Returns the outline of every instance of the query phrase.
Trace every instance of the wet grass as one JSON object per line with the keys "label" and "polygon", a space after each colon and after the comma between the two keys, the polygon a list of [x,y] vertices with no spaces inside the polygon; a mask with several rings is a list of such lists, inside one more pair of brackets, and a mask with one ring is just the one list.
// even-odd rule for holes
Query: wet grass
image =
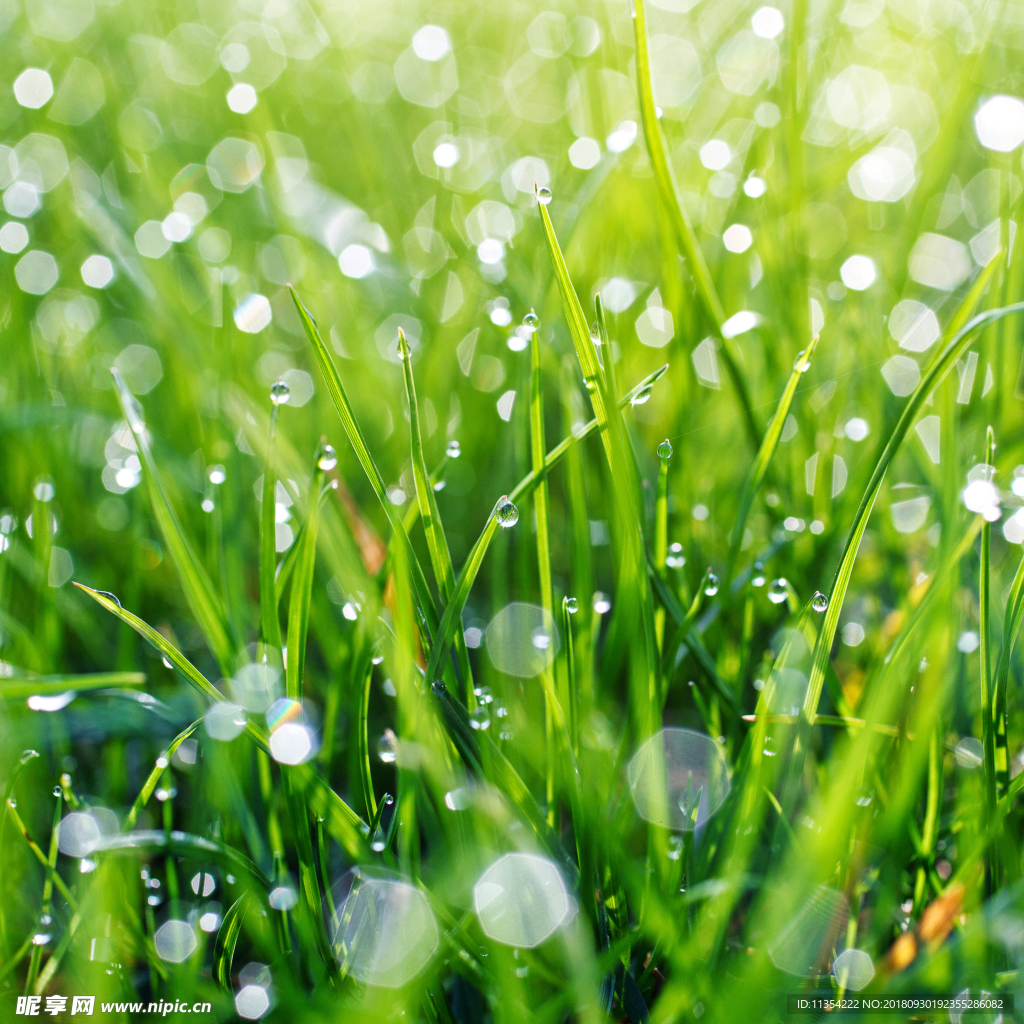
{"label": "wet grass", "polygon": [[[972,40],[938,20],[914,31],[907,12],[847,13],[835,25],[795,2],[763,82],[736,83],[768,50],[729,64],[753,12],[722,6],[722,25],[636,1],[594,20],[600,50],[562,49],[573,129],[610,139],[592,170],[568,162],[569,127],[541,111],[567,94],[540,74],[529,104],[505,81],[514,123],[481,112],[494,62],[448,25],[463,82],[440,130],[401,67],[446,67],[396,48],[398,93],[368,100],[385,55],[420,24],[362,10],[372,43],[338,10],[317,11],[335,45],[298,57],[317,26],[286,36],[287,70],[240,122],[224,122],[218,84],[189,83],[171,43],[145,56],[178,15],[149,11],[148,36],[124,40],[107,7],[78,42],[59,43],[14,27],[58,78],[73,53],[132,51],[131,88],[106,71],[102,123],[119,141],[26,107],[3,107],[3,137],[58,136],[72,163],[29,221],[32,247],[58,252],[60,287],[33,293],[20,252],[0,254],[0,669],[0,1009],[9,1016],[26,996],[95,995],[98,1003],[209,1002],[214,1019],[604,1022],[785,1020],[787,993],[1022,993],[1021,655],[1014,644],[1024,617],[1024,436],[1020,428],[1019,158],[981,149],[971,119],[988,94],[1009,90],[1006,40],[979,13]],[[905,58],[874,72],[917,92],[909,109],[853,127],[847,64],[863,91],[880,87],[851,49],[884,36]],[[717,71],[683,104],[666,105],[665,39],[698,38]],[[205,197],[194,235],[151,257],[138,225],[167,213],[170,193]],[[461,179],[480,140],[467,103],[524,165]],[[861,159],[903,161],[914,152],[905,192],[864,202]],[[248,170],[209,155],[225,134],[257,148],[261,179],[216,185]],[[77,287],[77,268],[90,252],[109,255],[116,275],[108,288]],[[870,255],[877,277],[865,284],[842,266],[851,254]],[[482,41],[504,54],[501,14],[484,17]],[[722,247],[729,223],[750,227],[752,249]],[[631,89],[628,107],[605,125],[617,87]],[[929,47],[955,69],[939,83]],[[909,343],[894,310],[918,317]],[[728,138],[726,163],[702,147]]]}

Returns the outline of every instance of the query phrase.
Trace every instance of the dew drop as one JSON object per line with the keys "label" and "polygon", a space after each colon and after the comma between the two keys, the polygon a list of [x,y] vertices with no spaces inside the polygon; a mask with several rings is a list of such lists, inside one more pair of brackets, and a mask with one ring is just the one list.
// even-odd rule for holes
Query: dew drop
{"label": "dew drop", "polygon": [[579,609],[579,601],[574,597],[567,597],[565,600],[565,609],[570,614],[576,614]]}
{"label": "dew drop", "polygon": [[762,562],[756,561],[753,566],[753,572],[751,580],[751,585],[756,588],[764,586],[766,582],[766,577],[764,567]]}
{"label": "dew drop", "polygon": [[56,785],[53,790],[53,794],[55,797],[59,797],[63,795],[63,790],[60,785]]}
{"label": "dew drop", "polygon": [[470,713],[470,725],[475,730],[482,731],[486,731],[491,724],[490,713],[486,705],[480,704]]}
{"label": "dew drop", "polygon": [[336,451],[332,445],[325,443],[320,449],[318,453],[317,464],[319,469],[323,471],[328,471],[335,468],[338,461]]}
{"label": "dew drop", "polygon": [[540,187],[537,192],[537,200],[540,204],[546,206],[552,201],[552,194],[549,188],[545,187]]}
{"label": "dew drop", "polygon": [[706,596],[711,597],[715,596],[718,592],[719,586],[719,581],[717,575],[713,572],[708,572],[706,580],[704,592]]}
{"label": "dew drop", "polygon": [[596,344],[601,344],[599,326],[596,320],[590,325],[590,332],[591,340]]}
{"label": "dew drop", "polygon": [[673,448],[668,438],[660,443],[657,449],[657,453],[660,458],[667,461],[673,454]]}
{"label": "dew drop", "polygon": [[789,587],[788,581],[784,578],[779,578],[772,581],[768,590],[768,597],[771,602],[775,604],[780,604],[787,599]]}
{"label": "dew drop", "polygon": [[648,384],[635,393],[631,399],[631,406],[637,406],[645,404],[651,398],[653,391],[652,385]]}
{"label": "dew drop", "polygon": [[539,325],[539,319],[533,310],[532,310],[523,316],[522,325],[531,331],[531,332],[536,331]]}
{"label": "dew drop", "polygon": [[812,598],[811,605],[812,609],[818,613],[822,613],[826,611],[828,607],[828,597],[823,593],[819,591],[816,591]]}
{"label": "dew drop", "polygon": [[283,380],[279,380],[270,387],[270,397],[273,404],[278,405],[287,404],[290,398],[290,388]]}
{"label": "dew drop", "polygon": [[394,763],[397,759],[397,738],[391,729],[386,729],[384,733],[380,738],[377,745],[377,753],[380,760],[385,763],[389,764]]}
{"label": "dew drop", "polygon": [[459,441],[453,440],[448,443],[446,450],[446,455],[452,459],[456,459],[460,457],[461,453],[461,447]]}
{"label": "dew drop", "polygon": [[439,696],[443,695],[448,692],[446,686],[441,680],[435,680],[432,684],[432,689],[433,693]]}
{"label": "dew drop", "polygon": [[112,601],[120,608],[122,607],[120,602],[116,595],[111,592],[101,591],[96,592]]}
{"label": "dew drop", "polygon": [[503,496],[499,501],[496,513],[498,525],[504,528],[509,528],[514,526],[518,522],[519,516],[519,512],[516,506],[509,500],[507,496]]}
{"label": "dew drop", "polygon": [[811,364],[805,350],[801,350],[798,354],[794,362],[793,367],[794,371],[801,373],[805,372],[809,369]]}
{"label": "dew drop", "polygon": [[385,793],[382,799],[383,804],[386,806],[392,806],[394,803],[394,797],[389,793]]}
{"label": "dew drop", "polygon": [[12,809],[17,809],[17,799],[13,796],[8,799],[8,806]]}
{"label": "dew drop", "polygon": [[211,483],[215,485],[219,485],[224,483],[226,479],[226,471],[224,466],[219,464],[210,467],[208,474],[208,478]]}

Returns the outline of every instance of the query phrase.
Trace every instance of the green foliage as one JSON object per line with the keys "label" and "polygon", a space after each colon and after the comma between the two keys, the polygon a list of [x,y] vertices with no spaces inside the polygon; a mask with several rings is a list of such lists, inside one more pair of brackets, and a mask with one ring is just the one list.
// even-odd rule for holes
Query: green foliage
{"label": "green foliage", "polygon": [[322,3],[0,3],[5,93],[0,104],[0,785],[0,1010],[13,1017],[18,996],[95,995],[98,1003],[208,1002],[214,1020],[492,1022],[784,1021],[786,992],[996,992],[1023,998],[1022,762],[1024,577],[1021,174],[1020,31],[1013,5],[654,3],[402,6]]}

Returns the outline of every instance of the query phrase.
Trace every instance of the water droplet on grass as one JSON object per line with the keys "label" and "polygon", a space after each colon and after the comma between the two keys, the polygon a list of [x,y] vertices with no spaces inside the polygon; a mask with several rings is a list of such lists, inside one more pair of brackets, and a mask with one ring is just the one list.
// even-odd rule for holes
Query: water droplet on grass
{"label": "water droplet on grass", "polygon": [[525,314],[522,321],[522,325],[531,331],[536,331],[539,325],[539,319],[532,309],[529,313]]}
{"label": "water droplet on grass", "polygon": [[453,440],[448,443],[446,450],[446,455],[452,459],[458,459],[461,455],[461,447],[459,441]]}
{"label": "water droplet on grass", "polygon": [[506,528],[511,528],[518,522],[519,516],[519,512],[516,506],[509,500],[506,495],[499,501],[496,513],[496,518],[499,526]]}
{"label": "water droplet on grass", "polygon": [[775,604],[780,604],[787,600],[789,587],[788,582],[785,578],[781,577],[771,582],[768,591],[768,597],[771,602]]}
{"label": "water droplet on grass", "polygon": [[317,464],[319,469],[323,471],[328,471],[335,468],[338,461],[336,451],[332,445],[328,444],[324,444],[320,449],[318,453]]}
{"label": "water droplet on grass", "polygon": [[565,600],[565,608],[568,613],[575,614],[579,611],[579,601],[574,597],[567,597]]}
{"label": "water droplet on grass", "polygon": [[287,404],[290,398],[290,388],[283,380],[279,380],[270,387],[270,397],[273,404],[278,405]]}
{"label": "water droplet on grass", "polygon": [[653,391],[653,386],[648,384],[635,393],[631,399],[631,405],[633,407],[645,404],[651,398]]}
{"label": "water droplet on grass", "polygon": [[479,704],[470,715],[470,725],[474,730],[485,731],[488,729],[491,723],[490,718],[490,713],[485,704]]}
{"label": "water droplet on grass", "polygon": [[809,369],[811,364],[809,359],[806,354],[806,350],[801,350],[798,354],[793,365],[793,369],[798,372],[803,373]]}
{"label": "water droplet on grass", "polygon": [[822,613],[826,611],[828,607],[828,596],[819,591],[816,591],[812,598],[811,605],[813,610],[818,613]]}
{"label": "water droplet on grass", "polygon": [[667,438],[658,445],[657,453],[660,458],[667,461],[673,454],[673,448],[669,440]]}
{"label": "water droplet on grass", "polygon": [[537,202],[545,206],[551,203],[552,198],[552,194],[550,189],[546,187],[540,187],[537,192]]}
{"label": "water droplet on grass", "polygon": [[719,581],[717,575],[712,572],[708,572],[706,579],[704,592],[706,596],[711,597],[715,596],[718,592],[719,586]]}
{"label": "water droplet on grass", "polygon": [[53,795],[56,797],[61,797],[63,794],[63,790],[60,785],[56,785],[53,790]]}
{"label": "water droplet on grass", "polygon": [[753,572],[751,580],[751,585],[757,588],[764,586],[766,579],[763,563],[756,561],[753,566]]}
{"label": "water droplet on grass", "polygon": [[439,680],[435,680],[432,684],[432,690],[434,694],[439,696],[444,695],[447,691],[446,684]]}

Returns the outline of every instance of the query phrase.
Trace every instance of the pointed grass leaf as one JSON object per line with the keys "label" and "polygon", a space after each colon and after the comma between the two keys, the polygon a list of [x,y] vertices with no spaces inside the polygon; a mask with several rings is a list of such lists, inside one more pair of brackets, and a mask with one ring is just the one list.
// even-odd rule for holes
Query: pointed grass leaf
{"label": "pointed grass leaf", "polygon": [[886,472],[924,403],[967,348],[979,331],[1004,317],[1024,311],[1024,303],[988,310],[964,322],[990,279],[997,261],[993,260],[981,274],[945,332],[948,339],[907,401],[897,423],[890,434],[860,501],[829,596],[829,602],[814,649],[812,667],[803,712],[806,721],[813,722],[815,717],[843,602],[851,579],[855,560],[866,526]]}

